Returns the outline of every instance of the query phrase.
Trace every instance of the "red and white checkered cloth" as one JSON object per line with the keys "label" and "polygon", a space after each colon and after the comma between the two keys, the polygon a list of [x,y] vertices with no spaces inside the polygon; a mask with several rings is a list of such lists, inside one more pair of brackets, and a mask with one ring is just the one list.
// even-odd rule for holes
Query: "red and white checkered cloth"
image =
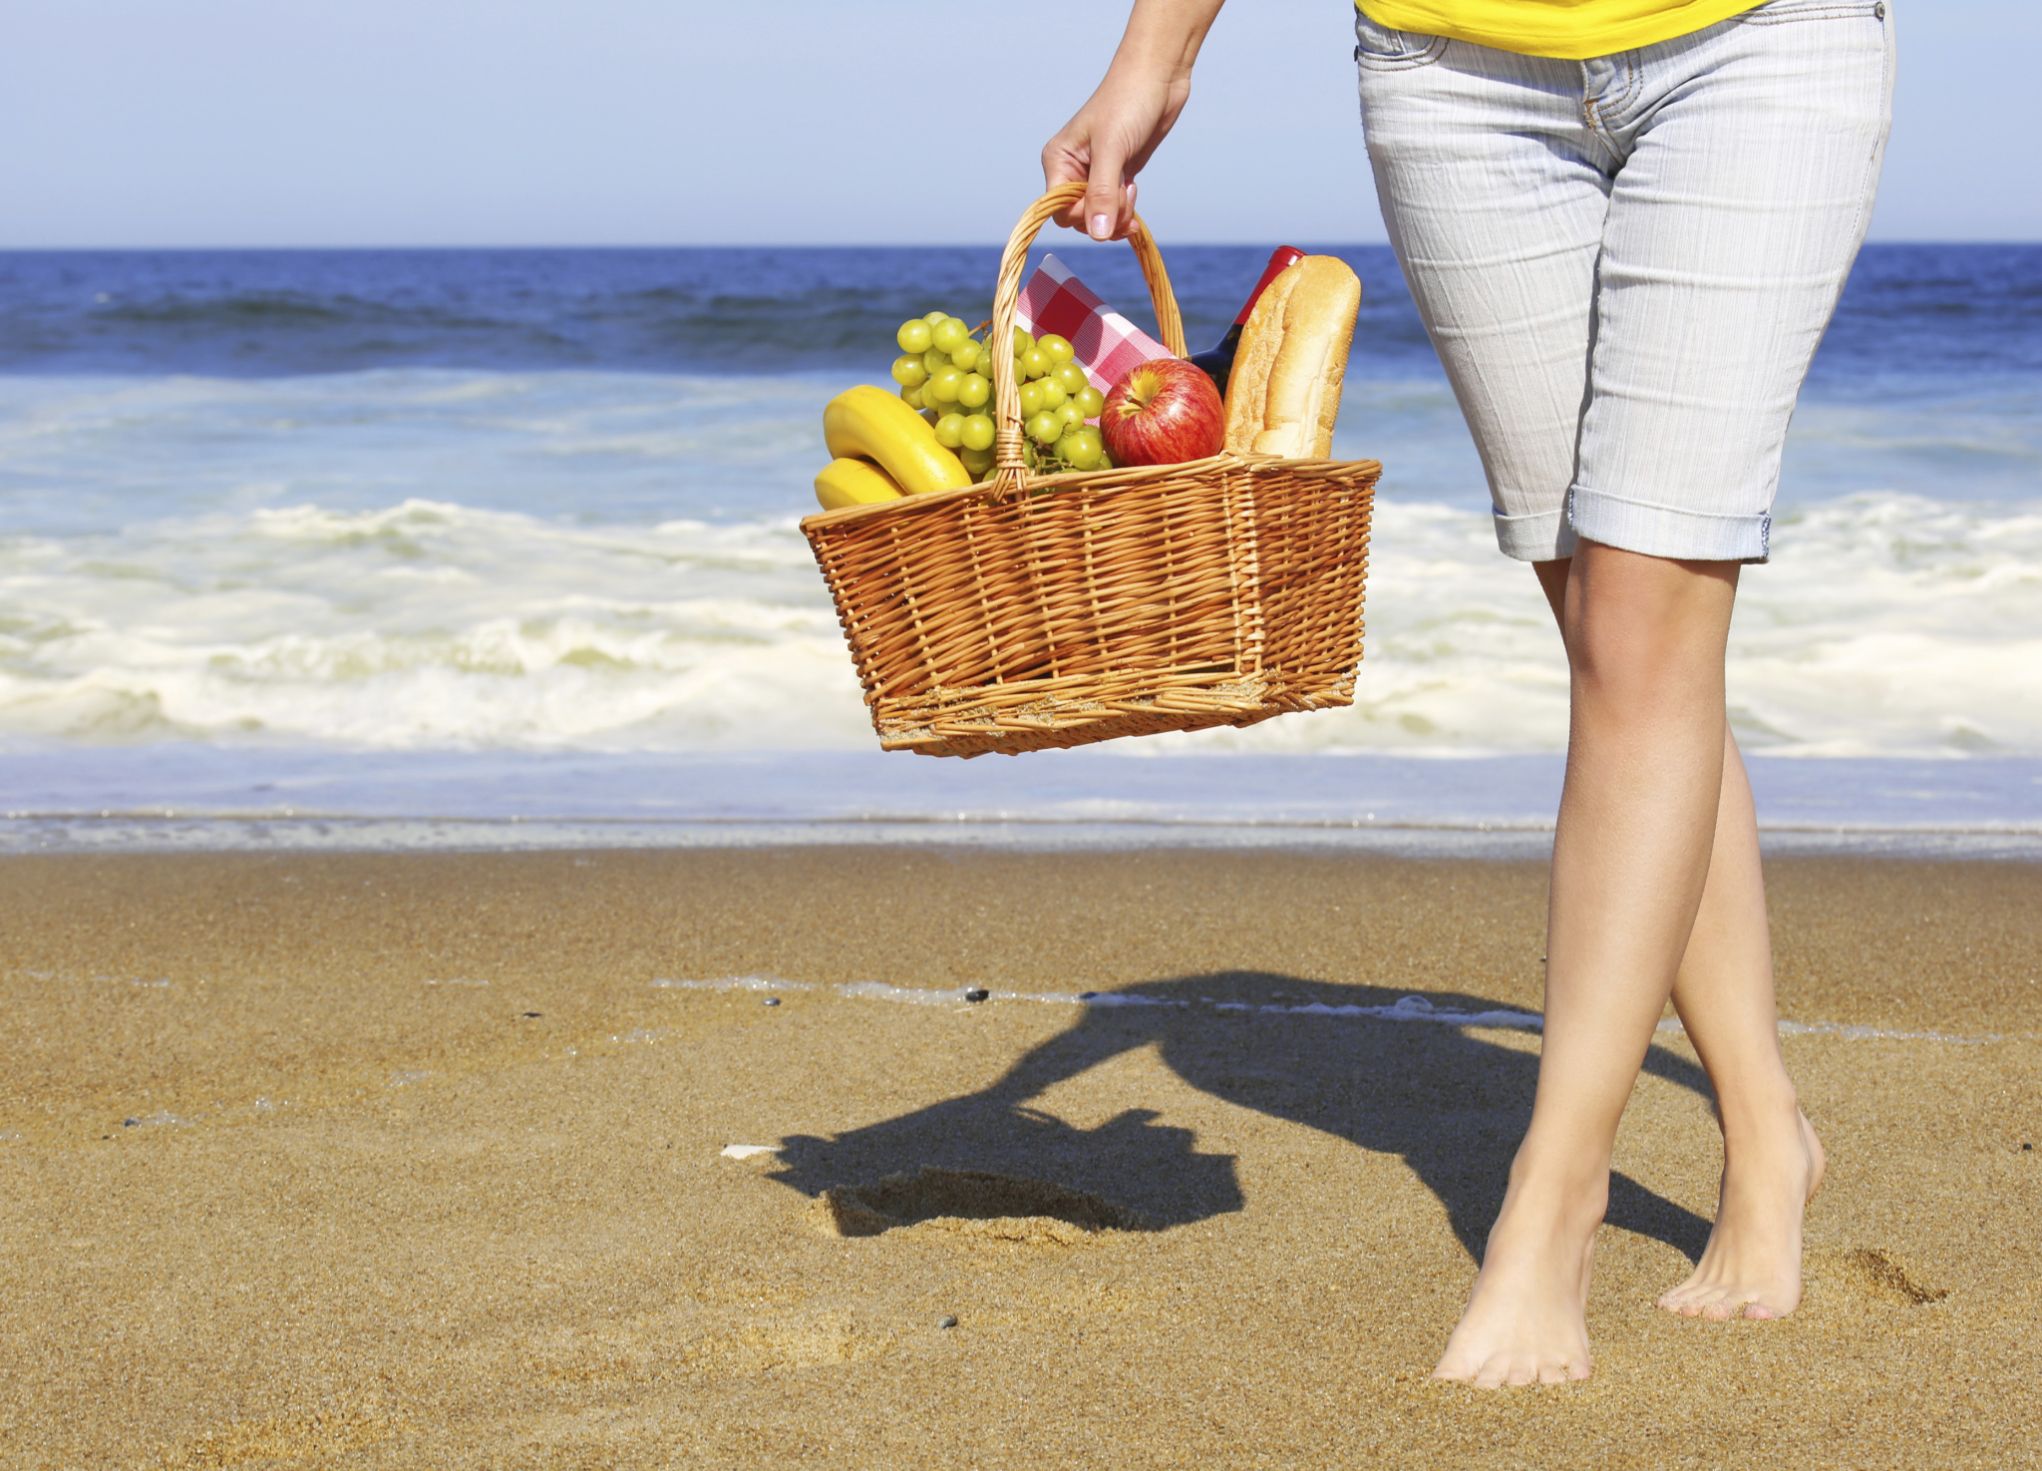
{"label": "red and white checkered cloth", "polygon": [[1067,338],[1074,347],[1074,358],[1097,389],[1105,393],[1142,362],[1171,355],[1167,348],[1107,306],[1054,255],[1049,253],[1022,285],[1017,314],[1018,326],[1036,337],[1052,333]]}

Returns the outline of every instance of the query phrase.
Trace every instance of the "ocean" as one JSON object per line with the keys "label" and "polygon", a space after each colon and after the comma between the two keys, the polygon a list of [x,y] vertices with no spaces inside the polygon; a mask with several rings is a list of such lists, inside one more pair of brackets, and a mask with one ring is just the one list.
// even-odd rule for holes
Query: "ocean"
{"label": "ocean", "polygon": [[[832,609],[796,524],[812,505],[823,401],[854,381],[885,381],[897,322],[935,307],[984,318],[998,257],[994,248],[0,252],[0,849],[208,842],[728,841],[734,835],[1119,831],[1536,835],[1549,818],[1566,734],[1566,670],[1534,582],[1495,553],[1474,453],[1387,248],[1299,245],[1345,255],[1366,287],[1335,452],[1385,462],[1372,542],[1367,653],[1354,709],[1008,761],[943,762],[878,752]],[[1730,700],[1770,832],[1866,844],[1901,836],[2017,849],[2042,835],[2042,246],[1884,244],[1866,248],[1793,421],[1769,565],[1746,573],[1731,648]],[[1191,247],[1167,255],[1194,346],[1218,338],[1266,256],[1261,248]],[[1125,251],[1047,241],[1106,297],[1140,317],[1141,281]]]}

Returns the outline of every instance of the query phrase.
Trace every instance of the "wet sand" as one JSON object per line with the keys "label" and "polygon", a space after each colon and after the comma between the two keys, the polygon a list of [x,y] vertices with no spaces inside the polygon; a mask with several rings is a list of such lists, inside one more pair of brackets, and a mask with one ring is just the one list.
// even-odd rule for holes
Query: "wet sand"
{"label": "wet sand", "polygon": [[[1697,1324],[1650,1307],[1701,1246],[1718,1163],[1703,1080],[1679,1034],[1664,1034],[1626,1120],[1590,1310],[1598,1373],[1588,1385],[1495,1396],[1430,1383],[1531,1095],[1537,1034],[1440,1016],[1536,1009],[1545,885],[1538,865],[1257,852],[1018,853],[812,848],[701,852],[39,857],[0,863],[0,1467],[2012,1466],[2038,1463],[2042,1413],[2042,865],[1791,857],[1770,865],[1783,1007],[1788,1053],[1832,1164],[1809,1224],[1809,1295],[1785,1323]],[[1155,1004],[1079,1005],[1085,990],[1118,991]],[[778,989],[680,983],[784,977]]]}

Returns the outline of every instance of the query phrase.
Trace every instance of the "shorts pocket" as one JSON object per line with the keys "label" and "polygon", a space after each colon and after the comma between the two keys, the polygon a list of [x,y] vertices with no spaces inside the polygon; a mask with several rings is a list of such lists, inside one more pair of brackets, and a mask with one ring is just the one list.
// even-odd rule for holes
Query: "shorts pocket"
{"label": "shorts pocket", "polygon": [[1403,31],[1380,25],[1357,9],[1355,60],[1363,68],[1384,71],[1406,70],[1424,66],[1436,61],[1444,51],[1447,41],[1443,36]]}
{"label": "shorts pocket", "polygon": [[1807,20],[1836,19],[1863,19],[1884,20],[1888,0],[1770,0],[1734,18],[1739,22],[1754,25],[1777,24]]}

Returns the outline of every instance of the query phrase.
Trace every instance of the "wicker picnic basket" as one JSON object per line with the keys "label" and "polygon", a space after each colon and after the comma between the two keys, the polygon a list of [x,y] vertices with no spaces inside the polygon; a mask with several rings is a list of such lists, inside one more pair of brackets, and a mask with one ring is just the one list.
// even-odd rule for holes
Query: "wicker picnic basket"
{"label": "wicker picnic basket", "polygon": [[[996,376],[995,469],[987,480],[964,488],[812,514],[801,523],[834,598],[883,748],[960,756],[1074,746],[1124,736],[1258,722],[1279,714],[1349,705],[1362,652],[1364,579],[1372,499],[1380,464],[1225,453],[1195,462],[1036,476],[1025,468],[1017,382],[1005,372]],[[1010,341],[1024,264],[1038,230],[1083,191],[1070,184],[1043,194],[1020,219],[1002,254],[989,342]],[[1160,255],[1139,219],[1130,233],[1166,347],[1185,356],[1181,319]]]}

